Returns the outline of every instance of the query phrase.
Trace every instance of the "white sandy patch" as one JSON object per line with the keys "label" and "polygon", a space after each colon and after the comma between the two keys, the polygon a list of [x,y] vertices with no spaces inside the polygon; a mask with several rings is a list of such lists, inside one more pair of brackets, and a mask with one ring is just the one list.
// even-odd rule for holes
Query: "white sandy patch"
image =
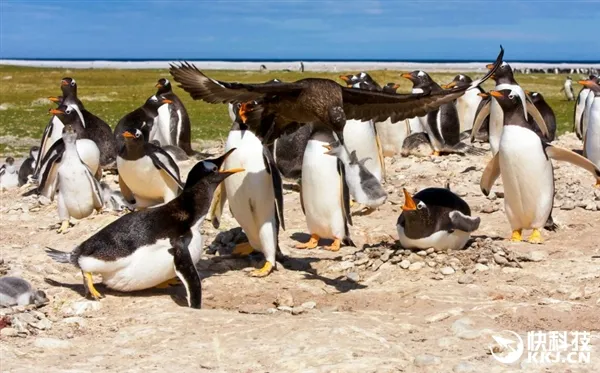
{"label": "white sandy patch", "polygon": [[43,97],[45,98],[40,98],[36,99],[31,102],[30,106],[36,107],[41,106],[47,106],[51,104],[51,101],[47,98]]}
{"label": "white sandy patch", "polygon": [[82,96],[79,98],[83,101],[90,101],[105,102],[109,102],[114,101],[114,100],[105,95],[94,95],[90,96]]}

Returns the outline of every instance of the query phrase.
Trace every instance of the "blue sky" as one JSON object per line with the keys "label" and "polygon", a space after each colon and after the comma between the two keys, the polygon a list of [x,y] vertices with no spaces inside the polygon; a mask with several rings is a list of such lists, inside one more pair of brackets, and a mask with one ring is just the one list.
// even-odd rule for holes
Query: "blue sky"
{"label": "blue sky", "polygon": [[600,1],[495,1],[489,0],[455,1],[334,0],[274,1],[265,0],[245,1],[71,1],[22,1],[0,0],[0,58],[139,58],[194,59],[243,58],[318,59],[490,59],[496,56],[500,43],[506,48],[506,60],[600,60],[600,47],[597,26],[600,15]]}

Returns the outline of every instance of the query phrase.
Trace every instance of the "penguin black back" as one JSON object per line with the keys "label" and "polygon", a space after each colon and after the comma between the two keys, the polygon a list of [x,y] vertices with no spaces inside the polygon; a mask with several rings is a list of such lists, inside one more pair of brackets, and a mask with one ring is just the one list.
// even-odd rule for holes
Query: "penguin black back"
{"label": "penguin black back", "polygon": [[542,116],[548,128],[549,134],[548,136],[544,136],[539,128],[535,123],[536,123],[532,116],[528,116],[528,121],[533,128],[536,133],[546,142],[550,142],[554,141],[556,132],[556,118],[553,110],[547,103],[544,98],[542,94],[538,92],[532,92],[526,91],[526,93],[529,97]]}

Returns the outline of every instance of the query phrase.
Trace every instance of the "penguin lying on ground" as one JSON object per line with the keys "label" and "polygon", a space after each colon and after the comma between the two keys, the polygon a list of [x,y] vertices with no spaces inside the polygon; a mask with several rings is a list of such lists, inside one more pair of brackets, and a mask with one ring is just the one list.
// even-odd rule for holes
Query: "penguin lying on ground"
{"label": "penguin lying on ground", "polygon": [[0,307],[24,306],[26,305],[33,304],[39,307],[40,306],[45,304],[49,301],[43,291],[34,289],[29,282],[21,278],[15,277],[9,277],[8,276],[0,278]]}
{"label": "penguin lying on ground", "polygon": [[65,145],[65,149],[56,160],[54,165],[45,176],[45,182],[49,192],[46,196],[52,200],[57,192],[57,201],[59,217],[62,223],[57,233],[65,233],[69,226],[69,218],[82,219],[88,216],[95,210],[100,211],[104,203],[100,186],[91,171],[81,159],[78,153],[76,142],[78,137],[70,125],[65,125],[62,139]]}
{"label": "penguin lying on ground", "polygon": [[[332,239],[333,243],[329,246],[324,246],[325,250],[338,251],[343,246],[355,246],[350,237],[348,225],[352,225],[350,210],[350,194],[344,173],[344,165],[340,159],[330,154],[329,144],[334,141],[333,133],[327,129],[318,129],[310,136],[303,158],[301,192],[301,206],[306,218],[307,226],[311,236],[308,242],[295,246],[299,249],[311,249],[319,246],[319,238]],[[337,150],[344,148],[340,145]]]}
{"label": "penguin lying on ground", "polygon": [[402,145],[401,156],[406,157],[412,155],[420,157],[425,157],[431,155],[434,150],[431,145],[428,135],[424,132],[417,132],[413,133],[405,138]]}
{"label": "penguin lying on ground", "polygon": [[538,92],[529,91],[525,91],[526,94],[531,101],[542,116],[548,130],[548,135],[545,137],[540,129],[536,124],[532,116],[530,116],[528,120],[532,125],[536,133],[541,137],[543,141],[548,142],[554,141],[557,127],[556,122],[556,118],[553,110],[547,103],[544,98],[542,94]]}
{"label": "penguin lying on ground", "polygon": [[593,95],[594,99],[590,109],[587,129],[585,133],[583,152],[584,156],[591,161],[598,167],[600,168],[600,85],[597,80],[593,80],[588,80],[578,82],[590,90],[589,95]]}
{"label": "penguin lying on ground", "polygon": [[25,185],[29,181],[29,177],[33,176],[36,165],[37,160],[38,162],[39,152],[39,146],[34,146],[30,148],[29,155],[23,162],[20,167],[18,172],[19,186]]}
{"label": "penguin lying on ground", "polygon": [[172,90],[172,85],[168,79],[160,78],[156,85],[157,91],[155,97],[163,97],[163,103],[158,109],[158,115],[155,119],[150,140],[158,140],[162,146],[177,146],[185,151],[188,156],[195,154],[191,147],[191,126],[189,116],[185,107],[179,98]]}
{"label": "penguin lying on ground", "polygon": [[[101,274],[103,283],[108,287],[120,291],[127,292],[151,288],[173,279],[178,275],[175,266],[179,267],[180,259],[184,261],[187,256],[178,254],[178,248],[174,252],[177,262],[169,251],[173,246],[171,240],[186,236],[191,238],[186,245],[190,254],[192,264],[198,263],[203,246],[200,228],[209,208],[211,198],[217,186],[229,176],[244,170],[238,169],[219,171],[224,161],[234,150],[232,149],[219,158],[205,160],[196,164],[189,173],[183,192],[175,199],[163,205],[127,214],[105,227],[76,247],[70,254],[49,248],[47,252],[51,258],[60,263],[70,263],[81,269],[86,294],[96,299],[103,297],[94,287],[92,273]],[[182,274],[186,274],[184,270],[178,270]],[[190,285],[193,281],[183,281]]]}
{"label": "penguin lying on ground", "polygon": [[438,250],[458,250],[463,248],[470,238],[470,234],[479,228],[480,218],[472,217],[469,205],[461,198],[446,188],[426,188],[412,196],[404,189],[405,202],[397,222],[397,229],[401,246],[408,249],[418,248],[423,249],[434,248]]}
{"label": "penguin lying on ground", "polygon": [[547,221],[552,211],[554,192],[554,183],[553,168],[550,159],[566,161],[583,168],[593,174],[600,185],[600,171],[593,163],[571,151],[550,145],[541,140],[525,117],[524,109],[520,94],[516,91],[506,90],[489,92],[496,100],[503,110],[504,126],[498,146],[498,152],[488,164],[482,176],[480,185],[483,192],[487,197],[495,180],[501,175],[504,187],[505,210],[512,230],[511,241],[522,241],[522,229],[534,229],[528,240],[531,243],[542,243],[542,238],[540,230]]}
{"label": "penguin lying on ground", "polygon": [[142,131],[136,128],[126,128],[122,135],[125,140],[117,158],[117,166],[119,174],[119,184],[122,194],[129,203],[135,202],[137,208],[146,208],[157,204],[169,202],[177,196],[182,189],[182,184],[178,166],[168,153],[160,147],[145,141]]}
{"label": "penguin lying on ground", "polygon": [[11,189],[17,187],[19,184],[18,175],[18,171],[14,163],[14,157],[6,157],[6,163],[0,166],[0,190],[7,189]]}

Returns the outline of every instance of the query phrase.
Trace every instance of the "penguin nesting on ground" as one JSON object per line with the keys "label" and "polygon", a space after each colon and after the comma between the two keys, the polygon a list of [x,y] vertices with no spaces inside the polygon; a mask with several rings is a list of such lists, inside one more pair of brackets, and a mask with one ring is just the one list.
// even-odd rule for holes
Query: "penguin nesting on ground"
{"label": "penguin nesting on ground", "polygon": [[18,176],[18,171],[14,163],[14,157],[6,157],[6,163],[0,166],[0,190],[5,189],[11,189],[16,187],[19,185]]}
{"label": "penguin nesting on ground", "polygon": [[461,198],[446,188],[427,188],[412,196],[404,189],[405,202],[397,222],[397,229],[401,246],[408,249],[423,249],[434,248],[438,250],[458,250],[463,248],[470,238],[470,234],[479,228],[480,222],[480,217],[472,217],[469,205]]}
{"label": "penguin nesting on ground", "polygon": [[[426,116],[426,123],[424,123],[424,128],[428,135],[434,150],[434,155],[439,155],[442,153],[456,153],[463,154],[467,153],[474,154],[484,154],[481,150],[460,142],[460,126],[457,109],[454,103],[447,103],[434,110],[430,111]],[[402,77],[410,80],[413,84],[413,93],[429,94],[441,91],[443,90],[438,84],[434,82],[428,74],[421,70],[417,70],[410,73],[403,74]]]}
{"label": "penguin nesting on ground", "polygon": [[511,241],[522,241],[522,229],[534,229],[528,240],[531,243],[542,243],[542,237],[539,230],[543,227],[551,213],[553,205],[554,187],[553,167],[550,158],[570,162],[592,173],[600,184],[600,171],[593,163],[571,151],[553,146],[542,141],[526,118],[521,97],[518,91],[502,90],[489,92],[499,104],[504,112],[504,128],[501,135],[498,152],[488,164],[482,176],[481,187],[483,194],[488,195],[495,180],[501,175],[504,184],[505,204],[505,210],[513,232]]}
{"label": "penguin nesting on ground", "polygon": [[565,96],[569,102],[574,100],[574,93],[572,85],[572,80],[571,76],[567,76],[567,77],[564,83],[563,88],[561,88],[561,92],[564,92]]}
{"label": "penguin nesting on ground", "polygon": [[[583,134],[582,119],[586,104],[587,97],[590,93],[590,89],[584,86],[582,90],[578,93],[577,99],[575,103],[574,115],[573,126],[574,131],[579,139],[583,141]],[[595,80],[598,78],[591,74],[587,80]]]}
{"label": "penguin nesting on ground", "polygon": [[37,160],[38,162],[39,152],[40,148],[38,146],[34,146],[30,148],[29,155],[23,162],[20,167],[18,174],[19,186],[25,185],[29,180],[29,176],[33,176],[36,165]]}
{"label": "penguin nesting on ground", "polygon": [[553,110],[547,103],[544,98],[542,94],[538,92],[525,91],[528,97],[541,115],[545,123],[549,133],[545,136],[537,125],[535,125],[535,121],[531,115],[528,120],[534,129],[537,135],[541,137],[543,141],[548,142],[554,141],[557,127],[556,122],[556,118]]}
{"label": "penguin nesting on ground", "polygon": [[412,155],[420,157],[425,157],[430,155],[433,151],[428,135],[424,132],[416,132],[406,137],[403,142],[402,147],[401,154],[404,158]]}
{"label": "penguin nesting on ground", "polygon": [[[153,208],[127,214],[105,227],[76,247],[71,254],[48,248],[47,253],[56,261],[62,263],[70,263],[81,269],[86,294],[96,299],[103,297],[94,287],[92,273],[100,274],[105,285],[112,289],[125,292],[147,289],[172,280],[179,274],[185,277],[190,264],[194,265],[199,261],[203,245],[200,228],[209,209],[211,197],[219,184],[229,176],[243,170],[233,170],[219,171],[223,161],[234,151],[231,150],[219,158],[205,160],[196,164],[189,173],[183,192],[169,203]],[[171,241],[183,236],[190,241],[185,243],[192,261],[186,260],[187,255],[178,255],[179,246],[172,254],[169,250],[178,244]],[[184,278],[182,282],[190,286],[196,280]]]}
{"label": "penguin nesting on ground", "polygon": [[590,80],[580,81],[578,82],[590,90],[589,96],[593,95],[594,99],[590,109],[587,129],[585,133],[583,152],[583,155],[591,161],[598,167],[600,168],[600,85],[597,80]]}
{"label": "penguin nesting on ground", "polygon": [[[585,139],[587,130],[589,123],[591,108],[595,99],[595,96],[592,90],[587,94],[581,118],[581,130],[582,138]],[[600,83],[600,78],[596,77],[589,79],[589,80],[596,83]]]}
{"label": "penguin nesting on ground", "polygon": [[[542,116],[533,104],[528,98],[524,91],[515,80],[511,66],[507,62],[502,62],[501,66],[495,71],[492,77],[496,82],[495,90],[502,90],[507,89],[513,91],[519,95],[523,108],[525,119],[528,120],[530,114],[535,122],[540,129],[542,134],[547,137],[549,132]],[[492,154],[497,153],[503,128],[503,112],[494,96],[489,96],[491,101],[479,110],[474,123],[471,136],[471,141],[474,142],[474,137],[482,126],[485,118],[489,117],[489,130],[488,137]],[[486,68],[491,69],[495,65],[489,64]]]}
{"label": "penguin nesting on ground", "polygon": [[0,307],[25,306],[31,304],[38,306],[38,307],[45,304],[49,301],[43,291],[34,289],[29,282],[21,278],[15,277],[9,277],[8,276],[0,278]]}
{"label": "penguin nesting on ground", "polygon": [[153,128],[154,119],[158,116],[158,110],[162,105],[171,103],[171,101],[155,95],[149,97],[142,106],[127,114],[122,118],[120,120],[115,128],[114,132],[119,152],[125,145],[123,134],[128,128],[135,128],[141,130],[146,141],[150,141],[150,135]]}
{"label": "penguin nesting on ground", "polygon": [[146,141],[141,130],[136,128],[126,128],[122,135],[124,139],[124,145],[121,149],[117,158],[117,165],[119,176],[119,184],[122,194],[129,203],[135,202],[136,208],[144,208],[173,200],[183,190],[178,166],[168,153],[160,147]]}
{"label": "penguin nesting on ground", "polygon": [[270,152],[248,128],[238,115],[240,103],[229,106],[230,115],[235,119],[230,130],[225,147],[226,150],[237,149],[224,163],[224,168],[242,168],[246,170],[226,179],[224,183],[224,189],[219,197],[222,204],[227,199],[232,214],[243,230],[248,238],[248,242],[238,245],[234,250],[234,254],[245,256],[257,250],[263,253],[266,260],[263,267],[250,273],[254,277],[263,277],[269,275],[276,267],[276,254],[280,252],[278,236],[280,226],[285,229],[283,210],[283,193],[281,176]]}
{"label": "penguin nesting on ground", "polygon": [[[482,100],[482,99],[478,94],[484,92],[483,88],[478,86],[475,89],[467,90],[464,95],[458,98],[455,103],[457,109],[460,126],[460,132],[463,133],[466,131],[471,132],[475,118],[477,110]],[[468,76],[463,74],[459,74],[454,77],[453,81],[441,87],[447,89],[455,87],[459,87],[472,84],[472,79]]]}
{"label": "penguin nesting on ground", "polygon": [[46,182],[50,189],[49,198],[53,200],[55,193],[58,193],[57,200],[59,217],[62,223],[57,233],[65,233],[69,226],[69,221],[70,217],[78,219],[82,219],[88,216],[95,210],[100,211],[104,203],[100,186],[91,171],[81,159],[78,153],[76,143],[77,139],[77,135],[70,125],[65,125],[63,137],[65,148],[64,152],[59,156]]}
{"label": "penguin nesting on ground", "polygon": [[157,91],[155,96],[168,100],[158,108],[158,116],[155,118],[151,133],[150,140],[158,140],[162,146],[170,145],[179,147],[185,151],[187,155],[195,154],[191,147],[191,126],[189,116],[183,104],[176,94],[172,90],[171,82],[167,79],[161,77],[156,84]]}
{"label": "penguin nesting on ground", "polygon": [[301,201],[302,209],[306,217],[307,226],[311,236],[308,242],[295,246],[300,249],[311,249],[317,247],[321,238],[334,240],[331,245],[323,248],[333,251],[338,251],[341,246],[355,246],[350,237],[348,225],[352,225],[350,210],[350,194],[344,171],[344,165],[340,159],[330,154],[329,146],[334,140],[332,130],[317,129],[310,137],[304,154],[302,168]]}

